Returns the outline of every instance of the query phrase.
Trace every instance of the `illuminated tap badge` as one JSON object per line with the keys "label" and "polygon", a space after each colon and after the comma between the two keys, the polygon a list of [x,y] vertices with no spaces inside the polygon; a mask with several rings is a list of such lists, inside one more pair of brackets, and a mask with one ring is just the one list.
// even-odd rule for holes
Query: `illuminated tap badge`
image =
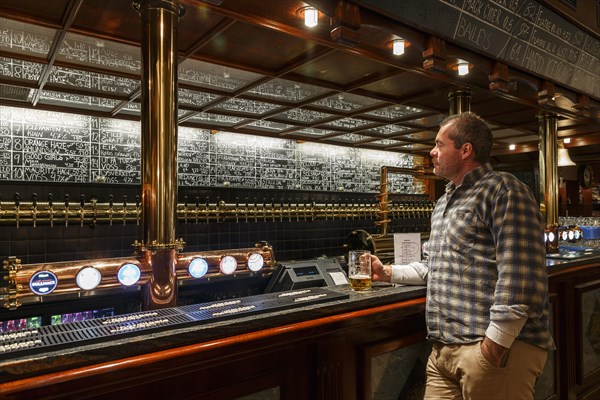
{"label": "illuminated tap badge", "polygon": [[126,286],[129,286],[134,284],[139,280],[141,276],[141,272],[139,267],[135,264],[127,263],[120,268],[117,274],[117,277],[120,283]]}
{"label": "illuminated tap badge", "polygon": [[30,290],[34,293],[38,295],[46,295],[52,293],[56,288],[58,284],[58,280],[57,276],[53,273],[49,271],[39,271],[34,274],[31,278],[29,284]]}
{"label": "illuminated tap badge", "polygon": [[208,271],[209,265],[208,267],[208,262],[203,258],[194,258],[190,263],[188,267],[189,274],[193,277],[196,278],[200,278],[204,276]]}

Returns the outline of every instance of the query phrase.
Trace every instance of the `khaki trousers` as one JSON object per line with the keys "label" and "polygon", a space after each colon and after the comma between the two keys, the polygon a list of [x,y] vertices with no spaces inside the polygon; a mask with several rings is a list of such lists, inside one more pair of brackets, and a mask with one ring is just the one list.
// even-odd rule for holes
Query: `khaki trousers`
{"label": "khaki trousers", "polygon": [[424,399],[429,400],[449,399],[458,400],[504,400],[533,399],[536,380],[544,368],[548,351],[522,341],[516,340],[511,347],[505,365],[501,367],[495,367],[487,361],[481,353],[480,342],[461,345],[446,345],[435,342],[428,360],[427,370],[427,376]]}

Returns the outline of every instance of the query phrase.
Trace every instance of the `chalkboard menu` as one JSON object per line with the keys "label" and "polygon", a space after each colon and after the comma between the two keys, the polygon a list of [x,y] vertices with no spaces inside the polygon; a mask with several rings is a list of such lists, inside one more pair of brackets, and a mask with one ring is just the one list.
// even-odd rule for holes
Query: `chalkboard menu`
{"label": "chalkboard menu", "polygon": [[541,4],[534,0],[434,0],[430,1],[416,0],[358,0],[363,4],[376,10],[406,23],[439,35],[453,42],[458,43],[499,60],[560,83],[596,98],[600,98],[600,41]]}
{"label": "chalkboard menu", "polygon": [[[374,192],[379,190],[380,170],[381,165],[411,167],[413,159],[410,155],[313,143],[298,143],[293,140],[261,137],[225,132],[211,135],[210,130],[180,127],[178,131],[178,182],[180,186],[194,186],[316,190],[324,191]],[[139,184],[141,167],[140,122],[47,111],[0,107],[0,180],[39,182],[69,182],[80,183],[101,182],[123,184]],[[391,191],[412,192],[412,176],[391,175],[389,179]]]}

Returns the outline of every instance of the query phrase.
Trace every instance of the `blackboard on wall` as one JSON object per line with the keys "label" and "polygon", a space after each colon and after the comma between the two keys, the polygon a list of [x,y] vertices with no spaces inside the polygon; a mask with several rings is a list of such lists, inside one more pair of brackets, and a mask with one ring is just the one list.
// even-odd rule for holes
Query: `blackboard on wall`
{"label": "blackboard on wall", "polygon": [[582,30],[535,0],[395,0],[358,0],[364,5],[407,24],[430,32],[501,61],[528,71],[596,98],[600,99],[600,42],[597,38]]}
{"label": "blackboard on wall", "polygon": [[[312,143],[298,143],[294,140],[262,137],[223,132],[214,135],[205,129],[178,127],[178,185],[185,186],[220,187],[225,186],[245,188],[363,192],[379,191],[380,166],[412,167],[412,155]],[[51,182],[139,184],[141,167],[140,122],[55,112],[7,107],[0,107],[0,180],[10,181]],[[412,194],[412,176],[392,175],[390,179],[390,190]]]}

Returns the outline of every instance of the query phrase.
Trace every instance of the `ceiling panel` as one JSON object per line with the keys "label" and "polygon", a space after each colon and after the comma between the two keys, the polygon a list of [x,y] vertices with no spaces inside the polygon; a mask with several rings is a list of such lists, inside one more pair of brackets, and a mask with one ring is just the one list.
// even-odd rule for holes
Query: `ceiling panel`
{"label": "ceiling panel", "polygon": [[[510,142],[528,144],[525,149],[496,158],[502,162],[535,160],[538,153],[516,157],[519,151],[534,152],[538,132],[538,113],[549,110],[559,113],[559,137],[574,137],[570,150],[575,160],[579,153],[586,157],[595,149],[600,154],[600,108],[598,99],[582,98],[575,93],[509,67],[499,90],[489,90],[495,61],[470,54],[475,63],[469,75],[459,78],[451,65],[468,51],[446,43],[447,56],[437,52],[440,69],[430,72],[424,68],[424,52],[428,44],[423,32],[394,22],[369,10],[360,9],[363,25],[357,28],[358,44],[338,43],[332,37],[336,0],[320,0],[322,23],[311,29],[303,27],[299,11],[306,3],[299,0],[263,1],[259,0],[227,1],[181,0],[185,10],[178,23],[178,45],[179,123],[184,126],[335,144],[343,146],[405,152],[428,157],[440,122],[447,115],[450,103],[448,93],[457,89],[471,91],[471,108],[489,121],[497,141],[495,151]],[[141,19],[131,0],[51,0],[3,0],[0,4],[0,36],[0,105],[59,110],[76,113],[91,113],[112,118],[140,119]],[[404,56],[392,56],[389,41],[403,34],[411,40]],[[557,95],[540,102],[541,88]]]}

